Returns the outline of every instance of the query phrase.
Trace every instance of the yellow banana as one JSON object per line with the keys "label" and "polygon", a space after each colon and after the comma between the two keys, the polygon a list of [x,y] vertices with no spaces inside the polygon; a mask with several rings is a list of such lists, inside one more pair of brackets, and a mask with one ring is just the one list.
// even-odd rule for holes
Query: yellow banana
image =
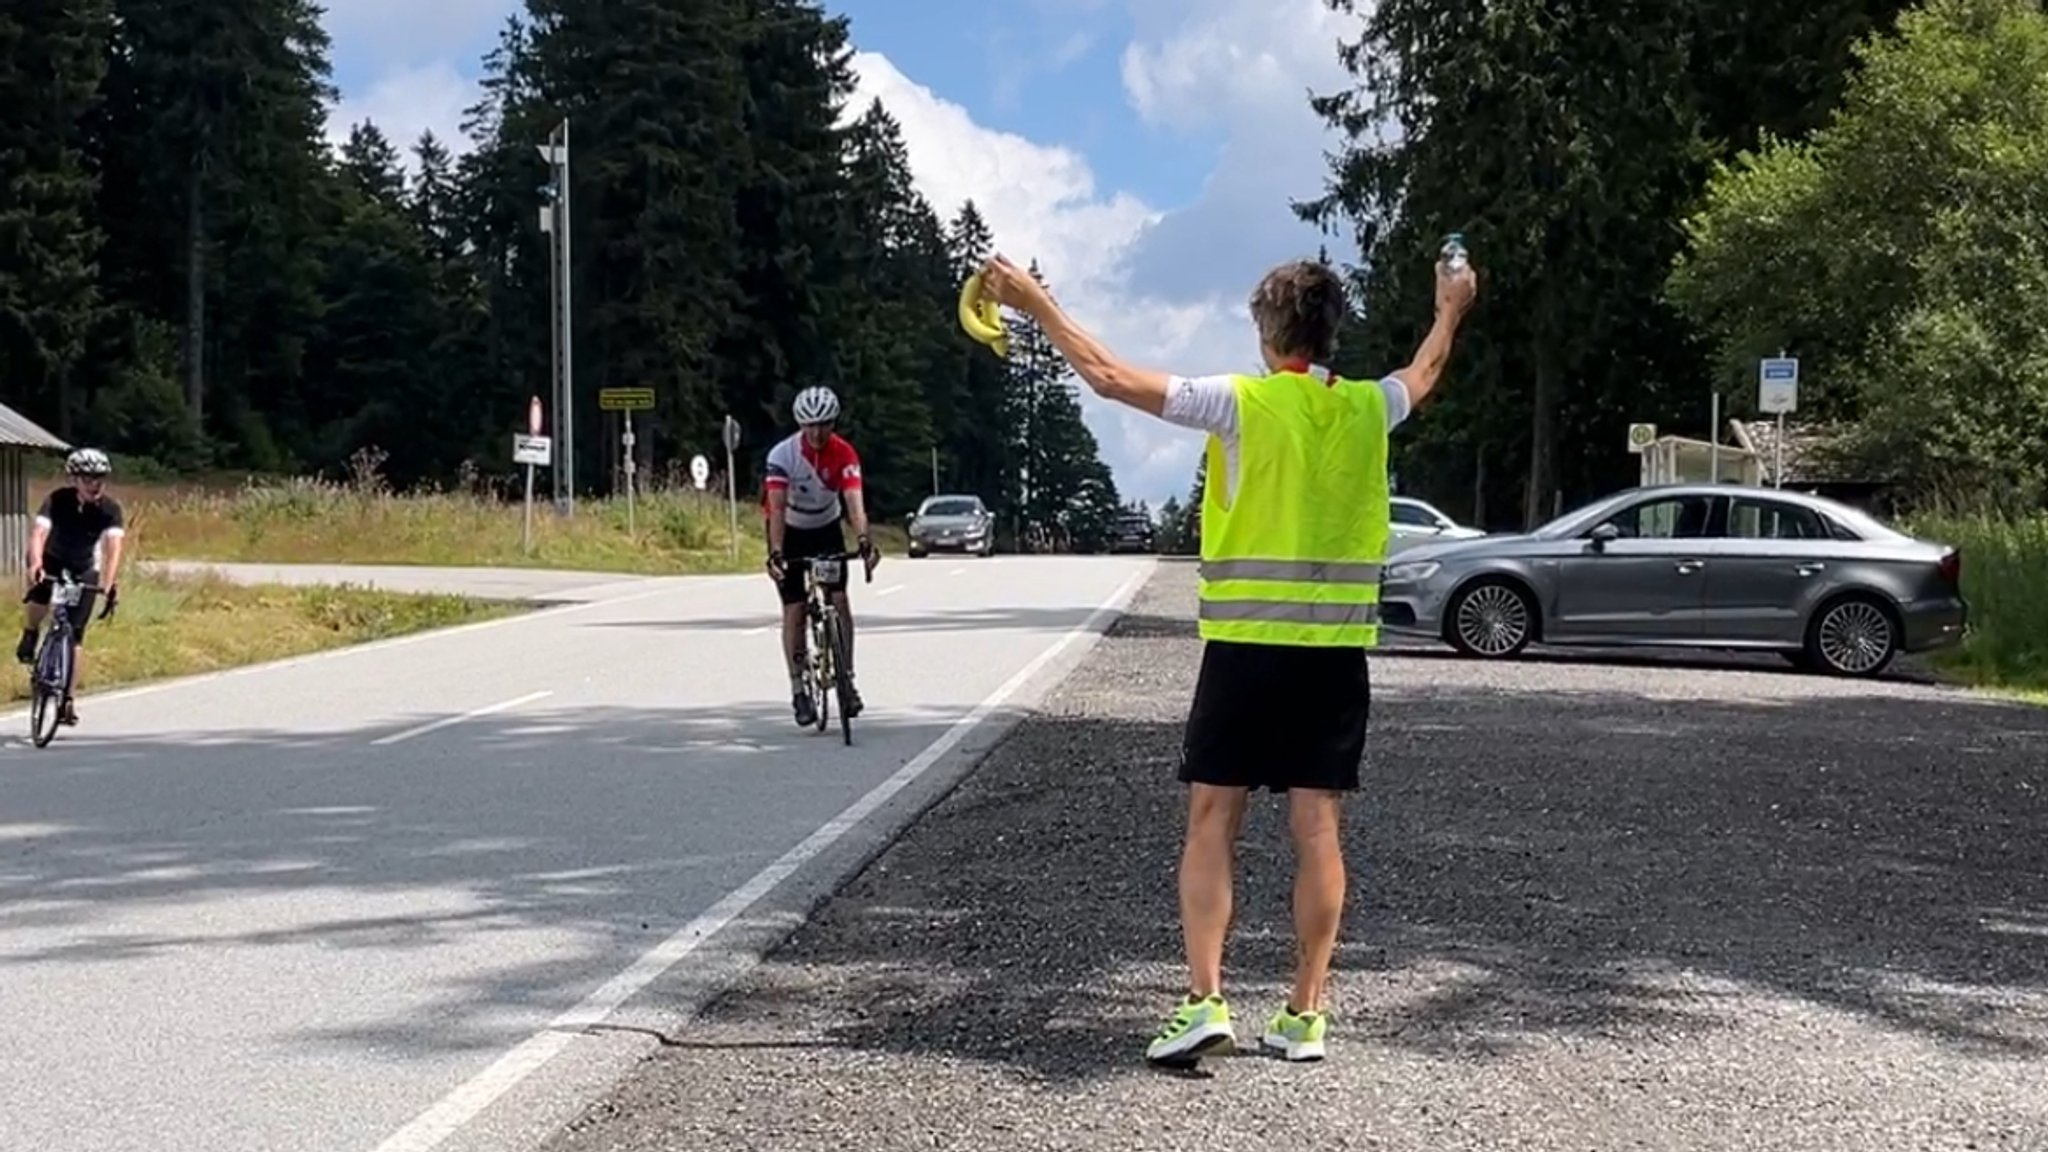
{"label": "yellow banana", "polygon": [[1008,357],[1007,332],[996,301],[981,297],[982,277],[978,272],[967,280],[961,292],[958,307],[959,323],[971,338],[988,346],[1000,357]]}

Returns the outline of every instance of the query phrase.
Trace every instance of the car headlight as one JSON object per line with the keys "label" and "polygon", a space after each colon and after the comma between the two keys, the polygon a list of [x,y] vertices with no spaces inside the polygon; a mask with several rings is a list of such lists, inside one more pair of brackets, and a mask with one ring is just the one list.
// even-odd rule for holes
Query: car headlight
{"label": "car headlight", "polygon": [[1437,561],[1416,561],[1412,562],[1394,564],[1384,569],[1383,578],[1385,582],[1414,583],[1425,581],[1438,572],[1441,566]]}

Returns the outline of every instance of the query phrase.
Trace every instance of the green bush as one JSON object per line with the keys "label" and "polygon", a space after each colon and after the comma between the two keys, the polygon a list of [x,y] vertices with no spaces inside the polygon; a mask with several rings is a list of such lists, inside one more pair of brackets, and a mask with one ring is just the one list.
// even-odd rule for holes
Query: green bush
{"label": "green bush", "polygon": [[1942,666],[1979,685],[2039,691],[2048,688],[2048,514],[1938,512],[1916,517],[1909,527],[1914,534],[1961,549],[1963,590],[1971,610],[1971,633],[1961,648],[1941,657]]}

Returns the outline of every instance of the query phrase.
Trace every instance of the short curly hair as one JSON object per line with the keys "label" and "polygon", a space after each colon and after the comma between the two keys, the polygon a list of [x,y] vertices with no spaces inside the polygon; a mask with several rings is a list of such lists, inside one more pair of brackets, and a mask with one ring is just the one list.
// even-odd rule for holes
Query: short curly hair
{"label": "short curly hair", "polygon": [[1266,273],[1250,296],[1249,310],[1263,346],[1282,357],[1305,357],[1313,362],[1326,364],[1335,353],[1339,331],[1347,312],[1346,287],[1336,271],[1321,261],[1296,260],[1281,265]]}

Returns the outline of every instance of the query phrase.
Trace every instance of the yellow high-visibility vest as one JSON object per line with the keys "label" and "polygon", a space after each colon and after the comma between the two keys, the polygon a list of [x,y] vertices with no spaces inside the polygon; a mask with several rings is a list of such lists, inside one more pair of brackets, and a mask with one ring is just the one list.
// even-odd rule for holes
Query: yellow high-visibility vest
{"label": "yellow high-visibility vest", "polygon": [[1343,380],[1314,369],[1234,378],[1238,419],[1236,494],[1232,497],[1222,444],[1212,435],[1207,446],[1207,482],[1202,504],[1199,632],[1203,639],[1293,646],[1372,647],[1378,643],[1380,578],[1390,532],[1387,403],[1378,382]]}

